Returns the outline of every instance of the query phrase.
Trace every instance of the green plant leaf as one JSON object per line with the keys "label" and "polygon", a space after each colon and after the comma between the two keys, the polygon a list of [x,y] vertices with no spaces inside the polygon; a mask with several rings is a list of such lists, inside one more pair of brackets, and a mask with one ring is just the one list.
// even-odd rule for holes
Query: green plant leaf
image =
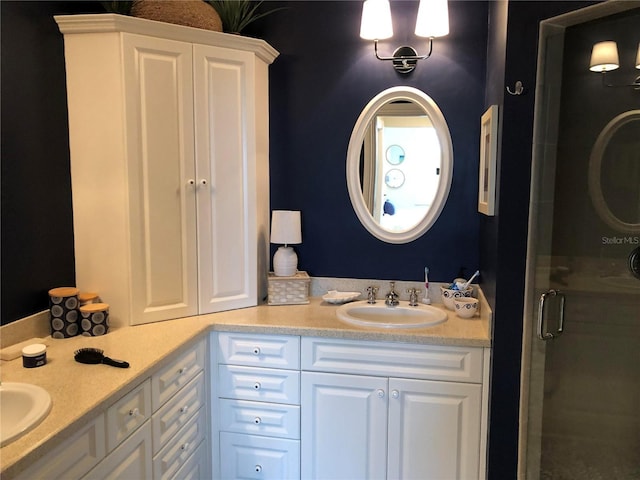
{"label": "green plant leaf", "polygon": [[124,0],[114,0],[112,1],[102,1],[100,2],[104,9],[109,13],[113,13],[125,15],[130,15],[132,7],[135,1],[135,0],[126,1]]}
{"label": "green plant leaf", "polygon": [[262,12],[257,11],[264,1],[236,0],[209,0],[208,2],[218,13],[223,24],[223,30],[227,33],[241,33],[248,25],[257,20],[280,10],[287,8],[283,7],[276,8]]}

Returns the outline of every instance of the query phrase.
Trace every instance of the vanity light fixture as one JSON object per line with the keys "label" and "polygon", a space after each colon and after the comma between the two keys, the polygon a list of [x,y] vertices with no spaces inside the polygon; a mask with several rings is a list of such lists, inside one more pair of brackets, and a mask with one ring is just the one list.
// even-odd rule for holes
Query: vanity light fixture
{"label": "vanity light fixture", "polygon": [[[593,45],[589,69],[594,72],[598,72],[602,74],[602,82],[604,87],[631,87],[635,90],[640,91],[640,76],[636,77],[633,83],[629,84],[616,85],[608,84],[605,79],[606,73],[615,70],[619,68],[619,59],[617,45],[615,41],[602,41]],[[635,69],[640,69],[640,45],[639,43],[635,64]]]}
{"label": "vanity light fixture", "polygon": [[360,35],[361,38],[374,41],[374,50],[377,59],[385,61],[392,61],[395,69],[400,73],[407,74],[414,70],[418,60],[429,58],[432,53],[434,38],[449,34],[449,25],[447,0],[420,0],[415,30],[415,35],[428,38],[428,54],[419,56],[416,49],[410,46],[401,46],[394,51],[393,56],[380,56],[378,52],[378,41],[392,37],[393,31],[389,0],[365,0],[363,6]]}
{"label": "vanity light fixture", "polygon": [[298,257],[294,250],[290,245],[302,243],[301,236],[301,218],[300,211],[278,210],[272,211],[270,242],[274,244],[282,244],[274,254],[273,261],[274,274],[279,277],[286,276],[293,276],[297,273]]}

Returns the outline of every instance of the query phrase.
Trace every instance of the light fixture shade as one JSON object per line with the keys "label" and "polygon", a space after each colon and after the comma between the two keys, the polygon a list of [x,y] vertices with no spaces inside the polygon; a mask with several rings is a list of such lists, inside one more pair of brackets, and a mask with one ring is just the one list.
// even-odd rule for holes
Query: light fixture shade
{"label": "light fixture shade", "polygon": [[271,232],[271,243],[288,245],[302,243],[301,236],[301,218],[300,211],[276,210],[272,211]]}
{"label": "light fixture shade", "polygon": [[377,40],[389,38],[393,35],[393,31],[389,0],[366,0],[363,4],[360,35],[361,38],[369,40]]}
{"label": "light fixture shade", "polygon": [[638,49],[636,59],[636,63],[635,67],[636,69],[640,69],[640,44],[639,42]]}
{"label": "light fixture shade", "polygon": [[589,70],[596,72],[607,72],[619,68],[619,59],[616,41],[604,41],[594,44],[592,51]]}
{"label": "light fixture shade", "polygon": [[449,24],[448,5],[447,0],[420,0],[415,31],[416,35],[422,37],[439,37],[449,34]]}

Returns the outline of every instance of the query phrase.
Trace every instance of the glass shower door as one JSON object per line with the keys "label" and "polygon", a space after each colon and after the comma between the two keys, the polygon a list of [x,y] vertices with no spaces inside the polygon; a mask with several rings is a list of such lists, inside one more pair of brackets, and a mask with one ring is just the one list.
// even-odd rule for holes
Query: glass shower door
{"label": "glass shower door", "polygon": [[[640,9],[605,6],[543,22],[536,107],[536,124],[527,277],[521,413],[520,477],[528,479],[640,479],[640,91],[630,87],[608,87],[612,83],[631,83],[638,74],[631,60],[639,48]],[[588,69],[592,44],[605,39],[615,39],[620,53],[620,75],[608,75],[606,81]]]}

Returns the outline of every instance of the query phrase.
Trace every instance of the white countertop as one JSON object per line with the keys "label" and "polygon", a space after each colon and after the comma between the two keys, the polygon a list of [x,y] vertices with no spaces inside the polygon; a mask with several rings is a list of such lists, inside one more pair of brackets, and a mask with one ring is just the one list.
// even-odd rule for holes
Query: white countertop
{"label": "white countertop", "polygon": [[[100,337],[77,337],[61,340],[50,339],[47,351],[47,364],[43,367],[28,369],[22,368],[22,358],[1,362],[1,381],[6,382],[21,382],[39,385],[49,392],[52,398],[52,410],[43,422],[19,439],[0,449],[1,478],[8,480],[73,434],[89,420],[105,410],[123,394],[151,375],[168,356],[184,348],[210,331],[229,331],[268,334],[293,335],[444,345],[490,347],[491,312],[481,292],[481,316],[470,319],[461,319],[448,310],[448,320],[441,324],[424,328],[398,329],[363,328],[346,324],[337,319],[335,313],[336,305],[327,304],[319,298],[312,298],[309,305],[261,306],[110,330],[108,334]],[[122,369],[101,365],[86,365],[75,362],[73,356],[75,350],[85,347],[102,348],[108,357],[129,361],[130,368]],[[434,304],[438,308],[445,308],[440,304]]]}

